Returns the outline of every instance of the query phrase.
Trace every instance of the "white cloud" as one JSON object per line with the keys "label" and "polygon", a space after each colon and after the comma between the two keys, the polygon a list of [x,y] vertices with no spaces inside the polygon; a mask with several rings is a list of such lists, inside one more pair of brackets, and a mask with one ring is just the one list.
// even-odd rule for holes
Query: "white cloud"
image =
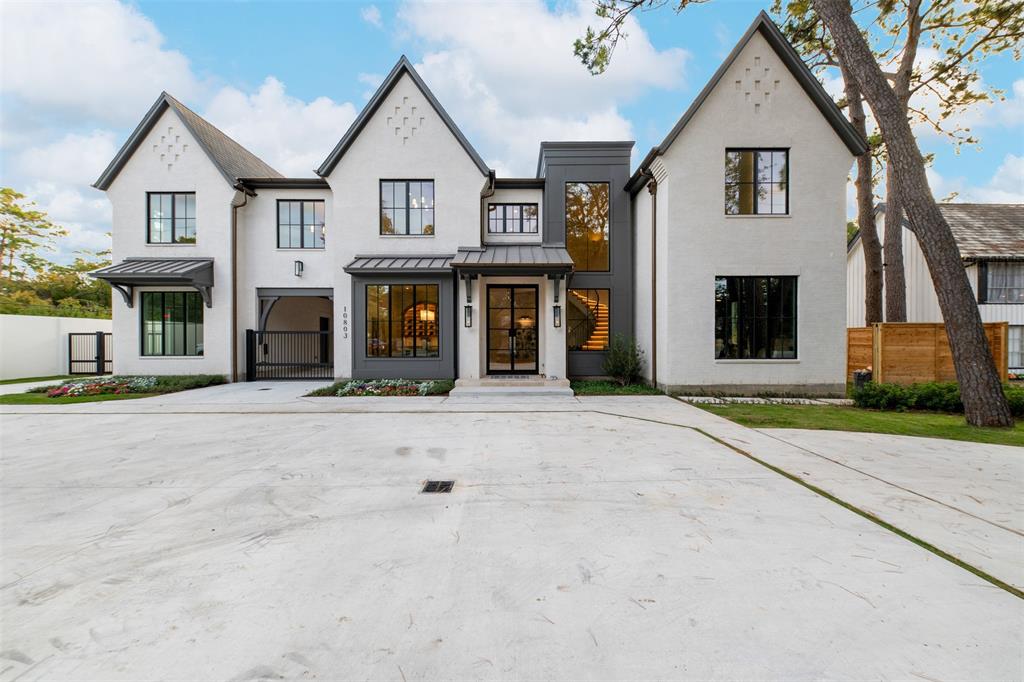
{"label": "white cloud", "polygon": [[1008,153],[989,181],[986,185],[977,186],[969,185],[964,178],[945,178],[933,169],[928,169],[928,180],[934,196],[940,200],[956,192],[955,201],[972,203],[1024,203],[1024,157]]}
{"label": "white cloud", "polygon": [[350,103],[339,104],[326,97],[320,97],[308,103],[287,94],[283,83],[272,77],[267,77],[255,92],[248,94],[232,87],[226,87],[216,94],[204,109],[205,117],[248,149],[286,176],[310,177],[355,118],[356,108]]}
{"label": "white cloud", "polygon": [[362,99],[365,101],[370,99],[376,90],[384,80],[384,76],[374,73],[359,73],[357,76],[357,80],[361,83],[368,85],[370,89],[367,90],[362,93]]}
{"label": "white cloud", "polygon": [[619,113],[618,106],[653,89],[674,89],[682,86],[688,53],[679,48],[657,51],[641,27],[631,19],[627,27],[629,38],[619,46],[612,64],[605,74],[592,78],[572,52],[572,41],[584,33],[587,25],[596,23],[592,4],[582,1],[553,10],[539,0],[518,3],[407,3],[399,9],[399,20],[410,37],[426,45],[426,53],[417,68],[440,100],[492,165],[517,175],[532,175],[539,141],[546,139],[631,139],[632,125]]}
{"label": "white cloud", "polygon": [[120,142],[110,130],[95,130],[88,134],[68,133],[61,138],[47,144],[27,147],[18,153],[14,162],[14,167],[17,173],[28,177],[39,178],[46,178],[51,182],[88,186],[99,176],[116,153]]}
{"label": "white cloud", "polygon": [[38,115],[55,116],[77,121],[89,120],[112,125],[128,125],[138,120],[163,88],[185,99],[196,98],[202,86],[182,53],[164,48],[164,39],[154,24],[134,7],[109,0],[86,3],[0,2],[2,59],[0,91],[29,107]]}
{"label": "white cloud", "polygon": [[383,26],[381,13],[378,7],[374,5],[370,5],[360,10],[360,15],[363,20],[368,23],[379,28]]}

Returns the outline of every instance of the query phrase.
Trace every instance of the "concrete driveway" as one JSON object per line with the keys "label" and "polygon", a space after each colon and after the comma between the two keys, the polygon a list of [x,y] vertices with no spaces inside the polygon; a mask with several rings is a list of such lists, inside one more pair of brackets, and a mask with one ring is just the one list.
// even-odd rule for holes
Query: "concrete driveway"
{"label": "concrete driveway", "polygon": [[[284,401],[250,406],[211,399],[212,391],[174,398],[109,403],[52,411],[19,408],[1,416],[2,533],[0,679],[568,679],[818,679],[822,678],[1021,679],[1024,601],[767,468],[708,436],[708,414],[666,398],[558,402],[546,405],[448,404],[438,399]],[[419,494],[427,478],[457,480],[451,495]]]}

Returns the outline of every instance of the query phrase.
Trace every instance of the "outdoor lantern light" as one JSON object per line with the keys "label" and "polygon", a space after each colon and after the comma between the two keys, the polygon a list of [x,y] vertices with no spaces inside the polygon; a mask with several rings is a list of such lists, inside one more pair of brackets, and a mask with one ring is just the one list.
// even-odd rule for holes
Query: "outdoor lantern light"
{"label": "outdoor lantern light", "polygon": [[464,305],[464,326],[468,328],[472,326],[472,305]]}
{"label": "outdoor lantern light", "polygon": [[557,304],[553,306],[553,327],[557,328],[561,327],[561,306]]}
{"label": "outdoor lantern light", "polygon": [[300,260],[296,260],[294,263],[294,275],[297,277],[301,277],[303,273],[304,267],[304,263]]}

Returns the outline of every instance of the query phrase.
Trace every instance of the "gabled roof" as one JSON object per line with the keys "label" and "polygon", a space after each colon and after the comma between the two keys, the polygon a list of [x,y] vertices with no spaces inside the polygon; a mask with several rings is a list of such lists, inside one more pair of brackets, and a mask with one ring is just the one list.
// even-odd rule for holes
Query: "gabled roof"
{"label": "gabled roof", "polygon": [[641,172],[654,157],[666,151],[690,121],[733,64],[755,33],[759,33],[771,47],[851,152],[858,156],[869,149],[866,143],[804,63],[799,55],[766,12],[762,10],[737,44],[679,120],[660,144],[651,149],[627,184],[627,189],[635,191],[635,185],[642,176]]}
{"label": "gabled roof", "polygon": [[[949,225],[963,260],[1024,260],[1024,204],[941,203],[937,206]],[[848,245],[848,254],[860,240],[859,230],[851,239]],[[881,202],[875,209],[876,215],[885,212],[885,204]],[[909,221],[904,219],[903,228],[910,229]]]}
{"label": "gabled roof", "polygon": [[398,62],[385,79],[336,146],[316,171],[319,176],[326,176],[331,173],[344,154],[365,127],[403,75],[408,74],[416,85],[483,175],[488,175],[490,170],[482,159],[450,117],[406,57],[402,55]]}
{"label": "gabled roof", "polygon": [[236,185],[239,179],[248,177],[271,178],[282,178],[281,174],[166,92],[162,92],[150,109],[117,154],[94,184],[97,189],[107,190],[121,170],[155,125],[163,113],[169,108],[173,110],[229,184]]}

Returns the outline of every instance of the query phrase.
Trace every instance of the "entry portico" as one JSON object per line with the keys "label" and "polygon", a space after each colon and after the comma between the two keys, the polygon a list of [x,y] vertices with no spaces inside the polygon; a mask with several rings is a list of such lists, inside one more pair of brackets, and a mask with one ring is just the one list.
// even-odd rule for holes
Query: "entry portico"
{"label": "entry portico", "polygon": [[461,247],[451,263],[460,280],[461,302],[463,306],[459,340],[460,349],[459,379],[478,380],[488,377],[533,376],[539,379],[562,380],[566,375],[566,342],[563,307],[565,303],[565,282],[573,270],[573,261],[565,247],[536,244],[489,244],[483,247]]}

